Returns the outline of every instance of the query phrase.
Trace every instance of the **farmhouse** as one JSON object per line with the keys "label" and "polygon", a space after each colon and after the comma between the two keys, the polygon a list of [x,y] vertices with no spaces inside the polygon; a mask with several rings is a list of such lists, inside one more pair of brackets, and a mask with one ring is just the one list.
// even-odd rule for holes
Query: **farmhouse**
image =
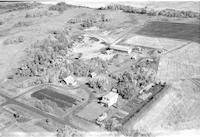
{"label": "farmhouse", "polygon": [[127,52],[129,55],[132,51],[132,48],[128,46],[121,45],[117,45],[113,44],[114,45],[110,45],[110,49],[119,51],[123,52]]}
{"label": "farmhouse", "polygon": [[77,81],[71,76],[66,77],[68,78],[63,79],[66,84],[69,85],[76,86],[77,85]]}
{"label": "farmhouse", "polygon": [[118,94],[113,92],[109,92],[108,94],[102,97],[101,103],[108,107],[110,107],[117,102],[118,98]]}

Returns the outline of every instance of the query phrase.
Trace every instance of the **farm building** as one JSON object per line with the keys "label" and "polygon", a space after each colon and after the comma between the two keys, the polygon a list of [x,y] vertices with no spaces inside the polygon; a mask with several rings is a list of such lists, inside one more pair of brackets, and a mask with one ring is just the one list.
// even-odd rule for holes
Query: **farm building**
{"label": "farm building", "polygon": [[69,85],[76,86],[77,85],[77,81],[71,76],[66,77],[65,79],[63,79],[66,84]]}
{"label": "farm building", "polygon": [[89,77],[93,78],[98,75],[94,72],[93,72],[89,74]]}
{"label": "farm building", "polygon": [[116,103],[117,103],[118,98],[118,94],[113,92],[109,92],[108,94],[102,97],[101,103],[108,107],[110,107]]}
{"label": "farm building", "polygon": [[144,100],[144,101],[153,95],[152,94],[151,92],[147,93],[144,93],[144,92],[139,96],[138,97],[138,98]]}
{"label": "farm building", "polygon": [[127,52],[129,55],[132,51],[132,48],[128,46],[118,45],[112,44],[114,45],[110,45],[110,49],[119,51],[123,52]]}
{"label": "farm building", "polygon": [[152,83],[148,85],[141,90],[140,91],[139,93],[141,94],[145,91],[147,91],[155,85],[156,84]]}

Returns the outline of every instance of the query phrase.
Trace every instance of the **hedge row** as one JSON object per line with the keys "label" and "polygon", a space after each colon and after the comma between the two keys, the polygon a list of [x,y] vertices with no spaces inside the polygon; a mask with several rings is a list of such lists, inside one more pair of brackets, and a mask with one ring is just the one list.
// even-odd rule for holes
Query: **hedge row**
{"label": "hedge row", "polygon": [[147,7],[142,8],[138,8],[130,6],[115,4],[111,5],[107,5],[109,6],[99,8],[99,10],[121,10],[128,13],[142,14],[146,14],[150,16],[161,16],[174,17],[191,18],[200,18],[200,13],[191,11],[186,11],[171,9],[156,10],[147,8]]}

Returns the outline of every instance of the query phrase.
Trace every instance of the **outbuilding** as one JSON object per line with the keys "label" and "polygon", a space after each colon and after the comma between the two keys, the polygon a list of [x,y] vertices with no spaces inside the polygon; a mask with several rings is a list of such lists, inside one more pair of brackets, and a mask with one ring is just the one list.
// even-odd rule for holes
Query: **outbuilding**
{"label": "outbuilding", "polygon": [[97,74],[97,73],[93,72],[89,74],[89,77],[93,78],[98,75]]}
{"label": "outbuilding", "polygon": [[103,96],[101,102],[102,104],[108,107],[110,107],[116,103],[117,103],[118,97],[119,95],[117,93],[113,92],[109,92],[109,93]]}
{"label": "outbuilding", "polygon": [[69,76],[64,79],[63,79],[66,84],[69,85],[76,86],[77,84],[77,82],[71,75]]}

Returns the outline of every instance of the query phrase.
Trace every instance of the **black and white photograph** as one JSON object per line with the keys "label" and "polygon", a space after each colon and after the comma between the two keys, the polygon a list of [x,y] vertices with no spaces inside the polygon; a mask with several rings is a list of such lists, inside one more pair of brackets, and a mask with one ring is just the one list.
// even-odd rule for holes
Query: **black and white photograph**
{"label": "black and white photograph", "polygon": [[200,1],[196,0],[191,1],[173,0],[0,0],[0,137],[200,137]]}

